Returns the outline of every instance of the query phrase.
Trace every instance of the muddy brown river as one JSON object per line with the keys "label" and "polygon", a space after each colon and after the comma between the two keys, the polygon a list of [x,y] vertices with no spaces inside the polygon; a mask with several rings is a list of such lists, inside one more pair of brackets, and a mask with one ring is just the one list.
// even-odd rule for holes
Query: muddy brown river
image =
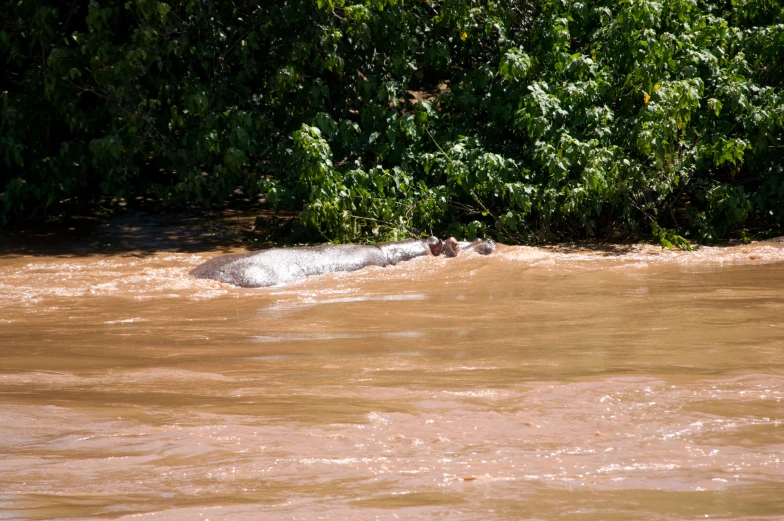
{"label": "muddy brown river", "polygon": [[449,519],[454,520],[581,519],[784,519],[784,244],[769,243],[676,253],[649,246],[603,251],[501,247],[495,255],[419,259],[393,267],[321,276],[267,289],[239,289],[187,276],[189,269],[218,253],[138,252],[44,255],[0,254],[0,519],[79,519],[254,520],[258,519],[337,520]]}

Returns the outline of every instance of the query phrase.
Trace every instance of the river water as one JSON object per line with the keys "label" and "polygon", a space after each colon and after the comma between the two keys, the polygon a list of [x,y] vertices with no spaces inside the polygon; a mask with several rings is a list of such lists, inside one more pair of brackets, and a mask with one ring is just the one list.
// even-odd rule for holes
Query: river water
{"label": "river water", "polygon": [[247,290],[189,277],[188,270],[218,253],[139,252],[0,256],[0,519],[383,519],[784,519],[784,245],[772,243],[675,253],[648,246],[604,250],[503,247],[494,255],[418,259],[398,266],[317,277],[275,288]]}

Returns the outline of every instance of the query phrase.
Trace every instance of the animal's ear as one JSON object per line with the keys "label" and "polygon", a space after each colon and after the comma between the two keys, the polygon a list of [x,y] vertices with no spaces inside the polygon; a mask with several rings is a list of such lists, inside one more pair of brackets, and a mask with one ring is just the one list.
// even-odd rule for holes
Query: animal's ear
{"label": "animal's ear", "polygon": [[443,251],[444,255],[448,257],[456,257],[460,252],[460,246],[458,242],[453,236],[442,242]]}
{"label": "animal's ear", "polygon": [[437,256],[441,254],[443,247],[442,242],[439,238],[434,236],[430,236],[426,241],[426,243],[432,255]]}
{"label": "animal's ear", "polygon": [[465,250],[480,254],[485,255],[489,254],[496,250],[497,246],[496,242],[492,239],[476,239],[466,246],[465,244]]}
{"label": "animal's ear", "polygon": [[480,243],[476,249],[478,253],[486,255],[491,253],[496,250],[497,246],[496,242],[492,239],[485,239]]}

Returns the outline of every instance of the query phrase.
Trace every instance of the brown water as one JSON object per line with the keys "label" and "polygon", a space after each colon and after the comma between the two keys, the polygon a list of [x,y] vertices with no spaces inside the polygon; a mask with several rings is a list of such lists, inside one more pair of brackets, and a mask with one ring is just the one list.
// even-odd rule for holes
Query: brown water
{"label": "brown water", "polygon": [[213,254],[170,253],[75,256],[0,256],[0,519],[115,518],[193,520],[216,519],[657,519],[784,519],[784,245],[769,244],[678,253],[643,246],[624,253],[503,248],[495,255],[420,259],[399,266],[323,276],[275,288],[247,291],[189,277],[187,271]]}

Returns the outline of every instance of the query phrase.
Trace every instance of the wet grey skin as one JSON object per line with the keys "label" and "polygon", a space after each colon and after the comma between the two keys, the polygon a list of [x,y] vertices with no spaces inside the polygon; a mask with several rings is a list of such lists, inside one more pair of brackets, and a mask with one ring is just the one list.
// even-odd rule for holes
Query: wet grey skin
{"label": "wet grey skin", "polygon": [[433,255],[457,256],[461,251],[471,251],[482,254],[488,254],[495,250],[495,242],[491,240],[479,240],[461,243],[452,238],[442,241],[434,236],[424,240],[412,240],[377,244],[372,246],[351,244],[266,250],[254,253],[225,255],[209,260],[193,269],[190,274],[201,279],[211,279],[245,288],[265,287],[309,276],[335,272],[350,272],[369,266],[386,267],[418,257]]}

